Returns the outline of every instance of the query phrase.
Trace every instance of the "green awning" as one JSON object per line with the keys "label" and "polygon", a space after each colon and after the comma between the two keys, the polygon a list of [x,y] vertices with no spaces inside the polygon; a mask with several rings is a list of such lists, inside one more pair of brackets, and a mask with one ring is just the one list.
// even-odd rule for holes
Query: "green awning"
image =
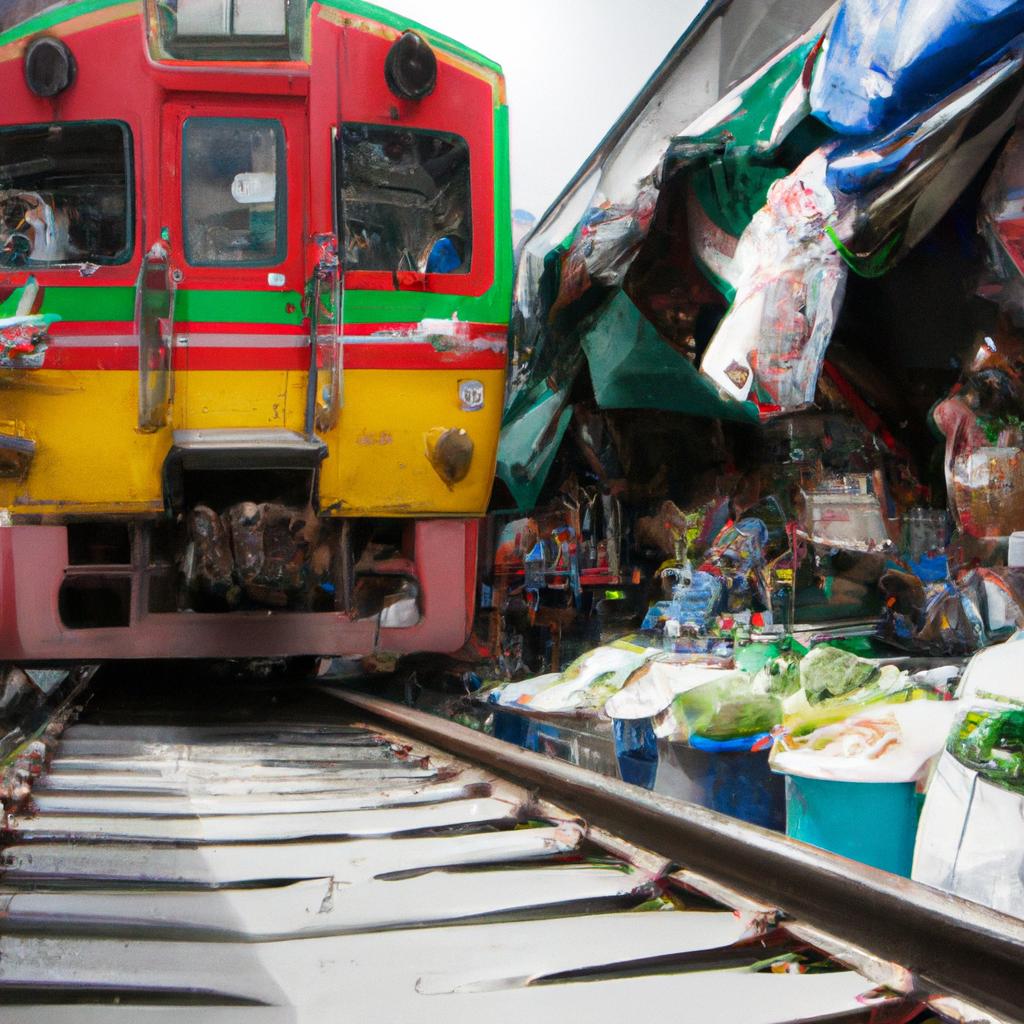
{"label": "green awning", "polygon": [[753,405],[722,398],[713,383],[701,374],[689,360],[661,339],[656,330],[626,295],[620,291],[601,311],[582,336],[582,345],[588,361],[595,397],[600,407],[607,409],[646,409],[756,423],[759,417]]}
{"label": "green awning", "polygon": [[528,511],[534,508],[558,451],[572,415],[572,406],[567,404],[565,393],[549,391],[526,411],[503,426],[499,446],[496,475],[507,487],[520,510]]}

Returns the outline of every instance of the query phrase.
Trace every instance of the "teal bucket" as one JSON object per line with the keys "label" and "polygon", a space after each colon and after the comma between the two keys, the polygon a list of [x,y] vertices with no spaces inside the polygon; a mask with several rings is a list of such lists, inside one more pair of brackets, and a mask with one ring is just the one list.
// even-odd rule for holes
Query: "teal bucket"
{"label": "teal bucket", "polygon": [[786,775],[786,831],[788,836],[868,865],[910,878],[919,815],[924,797],[917,793],[915,783],[866,783],[818,780]]}

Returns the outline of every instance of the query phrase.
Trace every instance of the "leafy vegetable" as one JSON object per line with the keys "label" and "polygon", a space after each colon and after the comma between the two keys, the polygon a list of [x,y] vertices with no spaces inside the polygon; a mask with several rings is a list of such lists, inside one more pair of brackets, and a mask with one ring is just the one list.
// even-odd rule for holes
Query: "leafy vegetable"
{"label": "leafy vegetable", "polygon": [[1016,790],[1024,789],[1024,709],[1000,711],[971,711],[964,718],[959,728],[952,736],[949,745],[950,753],[964,765],[977,771],[982,777],[1005,788]]}
{"label": "leafy vegetable", "polygon": [[853,690],[867,686],[878,678],[880,671],[876,665],[838,648],[823,645],[813,649],[802,661],[800,667],[800,678],[808,700],[812,705],[833,697],[840,697]]}

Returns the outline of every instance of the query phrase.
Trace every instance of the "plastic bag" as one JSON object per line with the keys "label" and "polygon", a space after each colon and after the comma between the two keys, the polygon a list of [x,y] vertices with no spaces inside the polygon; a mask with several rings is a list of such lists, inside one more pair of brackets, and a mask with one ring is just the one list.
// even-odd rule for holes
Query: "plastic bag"
{"label": "plastic bag", "polygon": [[30,275],[16,296],[9,296],[4,306],[14,302],[13,316],[0,317],[0,369],[36,369],[43,366],[49,342],[49,328],[53,323],[61,320],[60,315],[52,314],[33,313],[41,290],[34,276]]}
{"label": "plastic bag", "polygon": [[833,549],[865,553],[880,551],[891,544],[886,528],[878,495],[869,493],[870,479],[864,473],[846,477],[823,480],[816,490],[804,492],[804,512],[800,535],[812,542]]}
{"label": "plastic bag", "polygon": [[813,402],[821,365],[842,304],[847,273],[845,264],[825,230],[835,217],[836,203],[825,181],[827,155],[821,150],[808,157],[793,173],[771,185],[765,206],[757,213],[738,241],[733,268],[737,280],[735,300],[712,338],[701,365],[701,370],[732,397],[743,402],[753,395],[764,413],[796,410]]}
{"label": "plastic bag", "polygon": [[602,708],[610,696],[617,693],[632,673],[646,661],[659,653],[658,648],[642,648],[623,640],[596,648],[577,659],[562,673],[550,673],[524,681],[478,691],[477,698],[504,706],[518,706],[545,713],[561,713],[584,709]]}
{"label": "plastic bag", "polygon": [[881,578],[879,584],[887,602],[878,629],[879,636],[894,644],[932,655],[960,655],[974,653],[988,641],[983,614],[984,589],[980,578],[970,575],[956,582],[942,581],[926,584],[911,574],[889,569]]}
{"label": "plastic bag", "polygon": [[1014,916],[1024,918],[1024,889],[1020,880],[1024,872],[1024,796],[989,782],[961,763],[947,751],[941,757],[929,787],[919,824],[912,871],[914,880]]}
{"label": "plastic bag", "polygon": [[881,674],[880,668],[873,663],[836,647],[821,645],[809,652],[800,663],[800,682],[809,702],[813,704],[835,697],[841,697],[853,690],[861,689],[878,679]]}
{"label": "plastic bag", "polygon": [[604,707],[605,714],[615,720],[634,720],[651,718],[665,710],[677,696],[689,690],[715,680],[736,674],[734,670],[699,664],[680,663],[660,657],[650,661],[630,675],[622,689],[608,700]]}
{"label": "plastic bag", "polygon": [[950,467],[953,484],[952,499],[962,527],[969,535],[977,537],[1007,537],[1024,522],[1024,444],[1019,433],[1014,432],[1004,445],[973,448],[967,445],[955,453]]}
{"label": "plastic bag", "polygon": [[805,652],[801,649],[792,649],[780,651],[777,655],[770,658],[762,665],[754,676],[752,684],[754,691],[772,695],[781,699],[791,696],[799,690],[801,685],[800,664]]}
{"label": "plastic bag", "polygon": [[221,517],[207,506],[197,505],[188,515],[188,545],[183,567],[183,574],[188,587],[212,596],[225,599],[231,605],[236,604],[240,595],[240,591],[234,580],[234,561],[229,533]]}
{"label": "plastic bag", "polygon": [[654,718],[655,736],[680,741],[691,741],[697,737],[721,741],[767,734],[782,721],[782,703],[777,697],[754,691],[750,677],[741,671],[719,673],[716,678],[677,695],[666,709]]}
{"label": "plastic bag", "polygon": [[956,730],[950,738],[949,751],[960,763],[982,775],[986,780],[1004,788],[1024,792],[1024,707],[1000,706],[971,709],[959,719]]}
{"label": "plastic bag", "polygon": [[676,568],[664,569],[662,575],[677,580],[672,590],[672,599],[667,602],[656,602],[649,610],[642,625],[644,629],[654,628],[667,620],[674,620],[681,626],[693,627],[704,631],[721,608],[723,589],[721,580],[706,572],[692,571],[688,566],[684,569]]}
{"label": "plastic bag", "polygon": [[639,248],[647,236],[659,197],[659,189],[650,180],[640,188],[629,205],[618,205],[597,195],[577,228],[577,236],[568,255],[564,275],[567,280],[577,276],[588,283],[594,281],[604,285],[620,286]]}
{"label": "plastic bag", "polygon": [[764,551],[768,538],[768,530],[762,520],[750,517],[742,519],[735,523],[727,525],[714,540],[706,556],[705,563],[718,569],[725,575],[745,574],[764,567]]}
{"label": "plastic bag", "polygon": [[983,589],[983,614],[988,640],[992,640],[1008,633],[1024,628],[1024,569],[1006,568],[978,568],[971,575],[972,582]]}
{"label": "plastic bag", "polygon": [[768,607],[767,590],[764,577],[765,551],[769,536],[767,527],[761,519],[748,517],[726,526],[715,539],[708,551],[702,567],[722,577],[727,589],[727,606],[730,611],[749,611],[755,604],[762,608]]}
{"label": "plastic bag", "polygon": [[258,504],[246,502],[230,507],[223,517],[231,539],[236,576],[250,599],[266,605],[284,607],[292,596],[304,589],[309,568],[308,561],[319,532],[316,517],[285,506],[271,503]]}
{"label": "plastic bag", "polygon": [[1001,315],[994,329],[976,342],[972,355],[966,360],[962,379],[932,411],[933,424],[946,438],[945,462],[947,493],[956,522],[964,533],[980,538],[1009,536],[1024,520],[1024,435],[1020,428],[1024,406],[1024,344],[1007,317]]}
{"label": "plastic bag", "polygon": [[1024,672],[1024,633],[1018,632],[1010,642],[978,653],[970,663],[958,690],[958,713],[929,789],[921,818],[912,874],[914,879],[1019,917],[1024,917],[1024,890],[1020,884],[1024,869]]}
{"label": "plastic bag", "polygon": [[946,579],[950,573],[946,554],[949,532],[949,517],[945,510],[918,507],[909,509],[903,520],[902,553],[913,572],[924,582],[936,582]]}

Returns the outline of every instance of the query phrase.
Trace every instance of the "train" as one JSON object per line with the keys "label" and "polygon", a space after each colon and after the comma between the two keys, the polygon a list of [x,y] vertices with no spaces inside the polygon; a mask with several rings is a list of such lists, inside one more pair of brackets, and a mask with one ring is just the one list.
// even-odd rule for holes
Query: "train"
{"label": "train", "polygon": [[0,17],[0,557],[0,661],[25,665],[141,658],[246,658],[456,651],[468,640],[473,618],[479,526],[491,493],[505,386],[512,272],[507,103],[501,67],[448,37],[361,0],[78,0],[61,3],[24,1]]}

